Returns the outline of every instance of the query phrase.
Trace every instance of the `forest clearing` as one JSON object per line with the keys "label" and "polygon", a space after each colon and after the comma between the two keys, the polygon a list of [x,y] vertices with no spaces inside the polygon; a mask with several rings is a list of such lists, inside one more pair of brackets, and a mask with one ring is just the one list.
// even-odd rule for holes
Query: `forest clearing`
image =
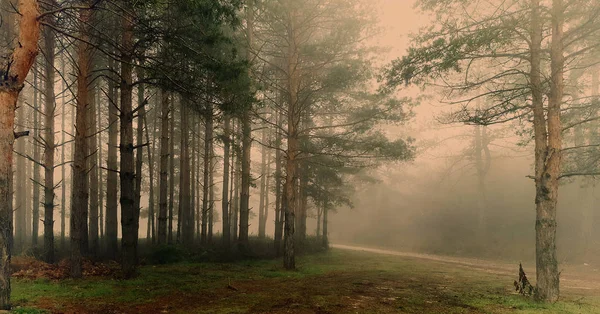
{"label": "forest clearing", "polygon": [[566,281],[561,300],[553,305],[538,303],[516,293],[511,283],[515,279],[517,267],[513,264],[511,273],[506,267],[508,263],[491,266],[428,260],[423,258],[404,257],[334,248],[328,252],[299,257],[297,272],[287,272],[274,260],[249,260],[230,263],[183,263],[142,267],[140,276],[132,281],[115,280],[109,277],[94,277],[84,280],[16,280],[14,284],[14,303],[23,309],[16,308],[16,313],[44,313],[42,309],[56,313],[447,313],[596,313],[600,303],[600,274],[583,270],[568,269],[565,273],[566,279],[579,278],[579,287],[570,287],[571,282]]}

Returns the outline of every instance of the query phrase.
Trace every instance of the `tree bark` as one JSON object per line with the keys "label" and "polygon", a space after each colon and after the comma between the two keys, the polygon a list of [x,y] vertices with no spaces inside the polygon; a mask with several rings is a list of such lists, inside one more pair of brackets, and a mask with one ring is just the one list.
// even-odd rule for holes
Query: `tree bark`
{"label": "tree bark", "polygon": [[149,166],[149,184],[150,188],[149,193],[149,237],[152,244],[156,244],[156,227],[155,220],[156,222],[155,199],[155,183],[154,179],[155,169],[154,164],[155,166],[156,144],[156,139],[157,135],[156,128],[158,113],[159,112],[155,111],[152,126],[152,139],[150,142],[150,129],[146,118],[144,120],[147,130],[146,134],[146,138],[147,142],[152,144],[147,146],[147,150]]}
{"label": "tree bark", "polygon": [[183,102],[182,101],[181,112],[181,137],[180,142],[181,146],[180,151],[180,185],[178,226],[179,224],[178,242],[188,246],[193,243],[193,239],[189,232],[189,225],[194,223],[190,221],[190,175],[188,138],[189,134],[188,117],[188,104]]}
{"label": "tree bark", "polygon": [[[27,205],[25,201],[26,182],[29,180],[26,176],[26,159],[22,156],[26,155],[26,139],[17,140],[15,151],[19,153],[16,159],[15,180],[15,188],[14,195],[15,199],[14,218],[15,227],[14,238],[14,244],[13,248],[18,252],[21,252],[25,245],[26,235],[26,230],[25,226],[26,222],[26,209]],[[17,109],[17,124],[22,126],[26,125],[25,120],[25,109],[26,109],[22,100],[20,100]]]}
{"label": "tree bark", "polygon": [[[66,108],[65,93],[63,93],[61,97],[62,114],[61,121],[61,144],[61,176],[62,180],[61,187],[61,206],[60,219],[61,249],[65,250],[66,246],[65,240],[66,224],[66,200],[67,182],[66,178],[65,149],[65,137],[66,131],[65,126],[66,112]],[[65,64],[64,59],[61,58],[61,70],[63,74],[64,72]],[[61,80],[61,89],[65,91],[65,85],[64,80]]]}
{"label": "tree bark", "polygon": [[[283,208],[282,177],[282,172],[281,168],[283,160],[281,152],[282,137],[279,128],[276,131],[276,144],[275,161],[276,165],[275,172],[275,218],[274,243],[276,255],[280,257],[281,253],[283,232]],[[283,122],[283,116],[281,112],[277,112],[277,126],[281,125]]]}
{"label": "tree bark", "polygon": [[223,246],[229,250],[231,243],[229,217],[229,179],[230,157],[231,125],[230,127],[231,118],[225,114],[223,124],[223,172],[222,195],[222,236]]}
{"label": "tree bark", "polygon": [[168,173],[169,149],[169,95],[165,90],[161,90],[161,127],[160,156],[159,194],[159,205],[158,228],[158,244],[162,245],[167,243],[167,212],[168,208],[167,199]]}
{"label": "tree bark", "polygon": [[[18,42],[12,53],[12,64],[10,69],[4,69],[6,75],[0,76],[0,153],[2,157],[0,161],[0,309],[10,310],[10,294],[11,290],[10,279],[10,269],[13,223],[12,216],[13,212],[12,203],[12,172],[15,112],[18,97],[26,77],[32,66],[38,51],[37,45],[40,33],[38,17],[39,11],[37,0],[18,0],[18,11],[20,12]],[[8,28],[12,29],[12,18],[7,18]]]}
{"label": "tree bark", "polygon": [[[251,119],[250,115],[251,109],[251,104],[242,112],[241,125],[242,123],[242,137],[241,182],[240,207],[240,214],[239,239],[238,246],[240,250],[244,252],[249,250],[249,209],[250,186],[251,148],[252,143],[251,132]],[[251,60],[251,49],[253,41],[254,7],[253,0],[247,1],[247,28],[246,26],[248,48],[247,51],[247,60]]]}
{"label": "tree bark", "polygon": [[92,84],[90,87],[90,101],[87,113],[88,114],[89,128],[89,134],[88,138],[89,142],[88,152],[89,168],[89,234],[89,243],[91,256],[97,256],[99,249],[99,238],[98,215],[99,209],[98,190],[98,156],[97,152],[98,148],[97,127],[96,109],[98,105],[95,100],[96,98],[96,84]]}
{"label": "tree bark", "polygon": [[[38,90],[40,85],[36,69],[37,68],[34,64],[34,81],[33,118],[34,134],[32,143],[33,149],[33,158],[36,162],[33,163],[33,182],[32,205],[32,218],[31,220],[32,224],[31,241],[33,247],[37,247],[39,234],[38,234],[40,215],[39,211],[40,205],[40,190],[39,185],[41,184],[40,173],[38,162],[44,163],[46,159],[42,160],[40,154],[40,145],[41,141],[37,141],[40,137],[40,130],[38,126],[40,125],[39,117],[41,110],[40,105],[41,101],[38,101]],[[47,79],[45,76],[44,81],[44,86],[43,90],[44,96],[44,102],[46,102],[46,91]],[[46,47],[46,40],[45,27],[42,32],[42,36],[44,40],[44,51],[47,52]],[[44,67],[44,74],[46,72],[48,64],[46,64],[48,60],[45,60]]]}
{"label": "tree bark", "polygon": [[214,162],[214,154],[213,141],[211,141],[210,146],[210,155],[211,165],[209,179],[209,200],[208,223],[208,228],[207,243],[210,244],[212,243],[213,229],[213,224],[214,214],[213,216],[214,208],[214,178],[215,165]]}
{"label": "tree bark", "polygon": [[[135,170],[134,207],[137,211],[141,211],[141,202],[143,170],[143,158],[144,130],[146,111],[146,107],[143,102],[144,98],[144,89],[141,83],[138,86],[138,105],[139,107],[137,116],[136,137],[136,145],[137,149],[135,149]],[[151,224],[149,222],[150,218],[150,210],[148,207],[148,226]],[[141,71],[138,71],[138,76],[142,77]],[[137,223],[139,227],[139,219]],[[148,227],[148,233],[150,231]],[[146,133],[148,133],[147,129]]]}
{"label": "tree bark", "polygon": [[120,153],[120,181],[121,195],[120,199],[121,209],[121,218],[122,238],[121,242],[122,258],[121,264],[124,277],[129,278],[133,277],[136,272],[137,242],[138,234],[139,208],[135,208],[134,196],[135,198],[134,183],[135,177],[133,135],[132,82],[132,64],[133,42],[133,23],[130,17],[124,14],[121,21],[122,31],[121,45],[123,50],[121,57],[121,81],[120,88],[121,92],[120,103],[120,143],[119,147]]}
{"label": "tree bark", "polygon": [[327,201],[324,201],[323,210],[323,227],[322,225],[323,230],[322,241],[322,245],[325,249],[329,247],[328,234],[328,206]]}
{"label": "tree bark", "polygon": [[296,176],[297,164],[296,158],[298,155],[298,127],[300,119],[298,111],[298,80],[297,75],[298,53],[296,45],[295,22],[294,12],[290,12],[288,18],[289,18],[288,39],[287,68],[287,86],[288,98],[287,121],[287,142],[288,146],[286,152],[286,176],[285,180],[283,209],[285,214],[284,223],[284,268],[290,270],[295,269],[295,222],[297,185],[297,174]]}
{"label": "tree bark", "polygon": [[203,192],[202,207],[201,220],[202,218],[201,227],[201,244],[206,246],[207,240],[207,230],[209,198],[209,177],[211,161],[211,156],[210,152],[213,133],[213,113],[211,104],[207,104],[206,112],[204,118],[205,122],[204,145],[203,176]]}
{"label": "tree bark", "polygon": [[[45,172],[44,181],[44,260],[48,263],[54,263],[54,205],[54,153],[56,149],[54,139],[54,120],[56,104],[55,102],[54,85],[55,75],[54,68],[55,58],[54,51],[55,45],[54,32],[51,27],[46,26],[43,30],[45,57],[45,86],[44,90],[45,106],[44,114],[45,118],[44,129],[44,168]],[[49,17],[45,22],[54,25],[54,17]],[[34,228],[34,237],[37,238],[37,224]],[[56,2],[51,0],[52,7]],[[38,219],[34,214],[34,220]],[[34,206],[40,207],[39,203]]]}
{"label": "tree bark", "polygon": [[[106,234],[107,252],[109,257],[116,259],[118,251],[118,209],[118,170],[119,168],[117,156],[118,138],[119,132],[118,117],[118,94],[114,81],[114,77],[107,80],[108,86],[108,103],[108,133],[107,168],[106,193],[106,199],[105,222]],[[112,58],[109,57],[108,66],[110,70],[115,70],[115,64]]]}
{"label": "tree bark", "polygon": [[[563,81],[564,63],[562,38],[563,32],[563,5],[562,0],[552,0],[552,7],[551,67],[550,92],[548,99],[547,126],[547,143],[546,148],[539,157],[536,149],[536,167],[539,163],[542,169],[536,169],[536,273],[537,281],[536,298],[548,302],[554,302],[558,300],[559,294],[559,280],[558,263],[556,257],[556,208],[558,197],[558,181],[561,170],[562,125],[560,118],[560,107],[562,102],[564,85]],[[539,57],[532,52],[532,60]],[[539,23],[534,16],[534,22]],[[539,122],[540,117],[533,122]],[[539,116],[544,113],[536,112]],[[537,46],[536,53],[540,53]],[[536,94],[536,98],[541,96]]]}
{"label": "tree bark", "polygon": [[86,251],[87,242],[86,214],[88,207],[88,172],[86,158],[88,151],[87,130],[88,132],[88,118],[87,114],[89,98],[90,54],[91,50],[89,43],[89,35],[87,26],[91,18],[91,10],[80,10],[80,18],[81,24],[79,36],[82,40],[78,42],[77,47],[78,60],[77,63],[78,70],[77,83],[75,141],[73,167],[73,173],[70,232],[71,238],[71,252],[70,275],[75,278],[82,277],[82,256]]}
{"label": "tree bark", "polygon": [[259,223],[258,234],[259,238],[264,238],[265,236],[266,218],[265,220],[266,208],[265,204],[266,188],[266,184],[268,175],[266,169],[267,165],[266,156],[266,126],[267,125],[263,124],[263,128],[261,136],[262,147],[261,148],[261,176],[260,185],[259,208]]}
{"label": "tree bark", "polygon": [[[98,219],[99,227],[99,233],[100,241],[102,241],[104,237],[104,195],[103,186],[104,182],[103,167],[103,155],[104,157],[102,142],[103,144],[102,133],[103,128],[102,121],[102,106],[98,106],[97,121],[97,125],[99,132],[97,135],[99,140],[98,141],[98,145],[96,146],[98,150],[98,183],[97,181],[98,189],[98,207],[99,215]],[[100,93],[96,93],[97,97],[97,104],[101,104],[100,97]]]}
{"label": "tree bark", "polygon": [[170,111],[171,123],[170,127],[169,158],[169,194],[168,217],[168,238],[167,240],[169,244],[173,244],[173,221],[174,199],[175,175],[174,147],[175,137],[175,132],[174,128],[175,124],[175,117],[174,94],[171,99],[170,106]]}
{"label": "tree bark", "polygon": [[[195,215],[197,203],[196,202],[197,191],[196,191],[198,179],[198,171],[196,163],[197,159],[196,149],[198,145],[199,140],[197,138],[200,134],[195,134],[192,130],[191,149],[191,165],[190,172],[191,178],[190,183],[191,187],[190,192],[190,220],[191,228],[195,228],[196,222]],[[196,116],[193,114],[191,126],[196,125]],[[192,231],[192,237],[194,234]],[[199,148],[197,151],[199,152]]]}

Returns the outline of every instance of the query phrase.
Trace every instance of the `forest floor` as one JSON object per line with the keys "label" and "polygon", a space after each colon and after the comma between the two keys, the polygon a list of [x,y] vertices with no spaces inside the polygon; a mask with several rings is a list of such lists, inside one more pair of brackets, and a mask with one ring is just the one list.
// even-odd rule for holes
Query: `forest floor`
{"label": "forest floor", "polygon": [[140,267],[140,276],[133,280],[124,281],[104,276],[89,277],[83,280],[13,279],[13,303],[17,307],[15,313],[600,313],[600,276],[596,273],[585,274],[586,270],[576,267],[568,268],[562,273],[561,301],[552,305],[541,304],[515,293],[512,283],[517,274],[518,266],[486,261],[384,251],[366,251],[350,247],[335,247],[328,252],[303,256],[297,259],[298,270],[293,272],[283,271],[280,260],[253,260],[231,263],[183,263]]}

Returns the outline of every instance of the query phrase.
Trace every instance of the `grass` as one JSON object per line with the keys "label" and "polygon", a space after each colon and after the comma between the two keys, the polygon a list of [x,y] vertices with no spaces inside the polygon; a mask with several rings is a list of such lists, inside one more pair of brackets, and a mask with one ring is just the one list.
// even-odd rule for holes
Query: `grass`
{"label": "grass", "polygon": [[105,278],[89,278],[82,280],[65,280],[57,282],[45,280],[13,280],[13,302],[18,308],[15,313],[86,313],[337,313],[600,313],[600,291],[590,291],[583,294],[577,291],[562,291],[562,301],[555,304],[541,304],[516,294],[511,289],[514,278],[445,263],[416,259],[338,250],[304,256],[298,258],[298,270],[290,272],[282,269],[280,260],[253,260],[231,263],[182,263],[141,267],[140,274],[136,279],[127,281]]}

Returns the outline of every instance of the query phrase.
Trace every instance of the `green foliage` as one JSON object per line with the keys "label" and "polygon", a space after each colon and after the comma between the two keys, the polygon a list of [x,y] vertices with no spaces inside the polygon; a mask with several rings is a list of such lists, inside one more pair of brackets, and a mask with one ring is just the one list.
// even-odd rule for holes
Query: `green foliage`
{"label": "green foliage", "polygon": [[178,246],[168,245],[163,245],[153,249],[148,256],[147,262],[151,264],[156,264],[160,265],[167,264],[171,264],[184,261],[186,258],[186,252],[182,248]]}

